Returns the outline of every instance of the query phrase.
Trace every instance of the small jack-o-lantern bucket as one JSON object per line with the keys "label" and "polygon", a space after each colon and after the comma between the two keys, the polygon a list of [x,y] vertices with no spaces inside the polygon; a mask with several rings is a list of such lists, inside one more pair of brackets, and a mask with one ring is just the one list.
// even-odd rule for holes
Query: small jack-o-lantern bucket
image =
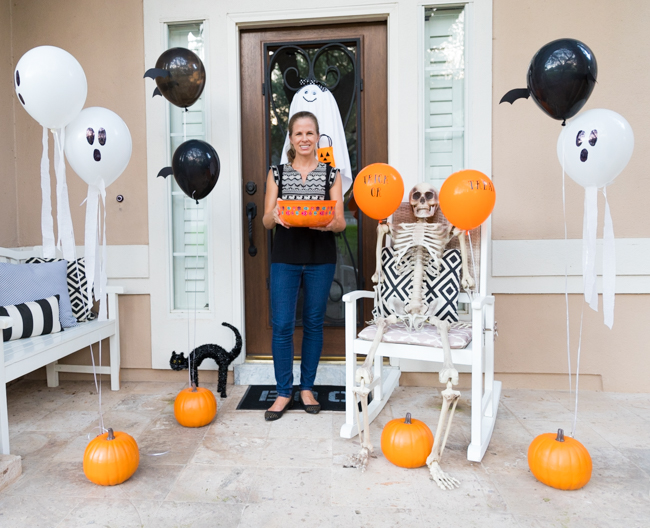
{"label": "small jack-o-lantern bucket", "polygon": [[317,150],[318,160],[323,163],[329,164],[333,167],[335,167],[335,162],[334,160],[332,138],[327,135],[321,133],[319,140],[319,146],[321,138],[326,137],[329,141],[329,146],[320,148],[320,145]]}

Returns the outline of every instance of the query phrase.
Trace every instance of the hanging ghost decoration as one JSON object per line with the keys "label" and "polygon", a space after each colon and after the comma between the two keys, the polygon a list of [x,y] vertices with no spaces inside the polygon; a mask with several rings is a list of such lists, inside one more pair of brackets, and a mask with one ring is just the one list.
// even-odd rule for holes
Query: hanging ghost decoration
{"label": "hanging ghost decoration", "polygon": [[[106,305],[105,300],[107,280],[106,269],[106,214],[105,203],[106,193],[105,189],[119,177],[128,165],[132,151],[132,142],[129,129],[122,119],[115,113],[105,108],[97,107],[90,107],[83,110],[66,128],[67,142],[65,146],[65,155],[72,168],[89,186],[86,200],[85,244],[85,256],[88,299],[92,300],[93,284],[96,300],[100,301],[99,319],[106,319]],[[100,253],[98,242],[101,224],[103,225],[102,248]],[[99,197],[104,208],[103,223],[100,218]]]}
{"label": "hanging ghost decoration", "polygon": [[[318,120],[320,134],[329,136],[332,142],[333,150],[332,154],[336,161],[336,166],[340,171],[344,195],[352,184],[352,178],[350,161],[344,129],[339,108],[333,95],[328,89],[316,84],[306,84],[295,94],[291,103],[289,114],[289,118],[299,111],[307,111],[313,113]],[[282,153],[281,164],[287,163],[287,152],[290,146],[288,132],[287,133]]]}
{"label": "hanging ghost decoration", "polygon": [[585,300],[594,311],[598,311],[598,300],[595,263],[597,230],[597,197],[599,188],[602,188],[605,199],[605,219],[603,235],[603,300],[604,322],[611,329],[614,317],[615,277],[615,243],[612,220],[605,187],[612,183],[626,166],[630,159],[634,148],[634,136],[630,125],[625,118],[615,112],[605,109],[592,109],[581,114],[567,123],[560,134],[557,145],[557,154],[564,171],[575,181],[585,188],[585,195],[583,229],[583,283]]}
{"label": "hanging ghost decoration", "polygon": [[[68,51],[52,46],[40,46],[27,51],[17,63],[14,73],[14,84],[17,97],[25,110],[43,127],[42,142],[43,148],[40,167],[42,198],[41,221],[43,252],[44,258],[55,258],[57,247],[61,248],[64,258],[69,261],[75,260],[75,242],[69,204],[66,178],[64,154],[65,140],[65,128],[79,113],[85,103],[87,92],[87,82],[84,71],[78,61]],[[54,136],[54,164],[56,177],[57,217],[58,241],[54,237],[54,224],[52,216],[48,135],[49,128]]]}

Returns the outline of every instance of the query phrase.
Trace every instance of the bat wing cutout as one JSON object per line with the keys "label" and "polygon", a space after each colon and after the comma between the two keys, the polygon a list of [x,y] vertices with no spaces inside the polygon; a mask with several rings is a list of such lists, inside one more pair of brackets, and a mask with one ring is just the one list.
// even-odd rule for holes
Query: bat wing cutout
{"label": "bat wing cutout", "polygon": [[159,89],[160,88],[156,87],[152,95],[152,97],[158,96],[162,96],[162,94]]}
{"label": "bat wing cutout", "polygon": [[143,78],[147,78],[148,77],[154,79],[158,77],[169,77],[172,75],[171,74],[168,70],[159,68],[152,68],[148,70],[147,70],[143,77]]}
{"label": "bat wing cutout", "polygon": [[172,167],[165,167],[161,169],[157,175],[157,177],[162,177],[166,178],[170,175],[173,174],[173,170]]}
{"label": "bat wing cutout", "polygon": [[499,103],[500,104],[504,102],[508,102],[512,104],[517,100],[521,98],[529,99],[530,94],[528,88],[523,88],[521,89],[515,89],[511,90],[505,94],[502,98]]}

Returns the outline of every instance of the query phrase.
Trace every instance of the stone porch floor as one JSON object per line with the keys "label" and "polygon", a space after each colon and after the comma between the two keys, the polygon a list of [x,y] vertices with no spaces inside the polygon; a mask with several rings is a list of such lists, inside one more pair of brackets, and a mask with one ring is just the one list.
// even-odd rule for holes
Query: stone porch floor
{"label": "stone porch floor", "polygon": [[44,382],[23,380],[8,387],[12,454],[22,455],[23,475],[0,493],[0,524],[3,528],[100,526],[127,527],[362,527],[375,528],[405,526],[446,527],[650,527],[650,395],[581,392],[577,438],[589,449],[595,466],[591,481],[584,489],[565,493],[538,483],[527,468],[527,447],[536,434],[571,428],[573,397],[566,392],[504,390],[493,440],[481,464],[466,461],[469,429],[468,393],[464,391],[444,458],[444,468],[462,482],[459,490],[442,491],[429,480],[427,467],[409,471],[393,466],[381,454],[379,438],[384,423],[409,411],[435,431],[441,397],[435,390],[414,387],[398,388],[372,429],[377,455],[365,473],[342,467],[348,456],[358,449],[357,439],[343,440],[338,435],[343,413],[322,413],[315,416],[292,410],[277,422],[265,423],[261,411],[234,411],[246,387],[228,386],[229,398],[219,401],[218,415],[212,425],[198,429],[183,429],[173,419],[173,400],[182,383],[124,383],[120,392],[103,391],[104,425],[128,432],[138,441],[141,457],[139,469],[130,480],[117,487],[99,487],[87,481],[82,471],[82,455],[89,436],[96,435],[98,398],[91,382],[62,382],[59,388],[48,389]]}

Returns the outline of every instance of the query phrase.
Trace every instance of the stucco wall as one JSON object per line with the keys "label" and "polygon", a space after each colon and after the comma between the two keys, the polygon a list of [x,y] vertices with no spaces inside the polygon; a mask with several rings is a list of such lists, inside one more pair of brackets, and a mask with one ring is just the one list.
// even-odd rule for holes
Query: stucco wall
{"label": "stucco wall", "polygon": [[13,73],[11,30],[11,0],[1,0],[0,5],[0,70],[2,74],[0,81],[0,164],[1,169],[0,176],[0,230],[0,246],[7,247],[13,247],[18,245],[18,235],[15,159],[14,154],[14,120],[12,71]]}
{"label": "stucco wall", "polygon": [[[494,0],[493,90],[493,173],[498,192],[498,201],[492,219],[492,239],[560,239],[564,237],[562,206],[562,171],[556,155],[556,145],[561,126],[538,109],[532,100],[519,100],[513,105],[498,103],[503,94],[513,88],[525,87],[528,64],[538,48],[554,39],[566,37],[580,39],[591,48],[598,62],[598,82],[584,109],[608,108],[626,117],[635,132],[635,148],[630,164],[607,190],[616,237],[650,237],[645,188],[650,181],[647,168],[650,158],[650,105],[645,92],[650,76],[646,67],[650,40],[647,30],[650,19],[650,3],[641,1],[609,2],[548,0],[544,2],[523,2],[516,0]],[[530,382],[544,386],[554,386],[553,375],[567,372],[565,299],[563,295],[497,295],[496,311],[500,334],[496,347],[496,367],[505,380],[518,373],[531,373]],[[650,363],[646,357],[645,324],[650,308],[650,295],[617,295],[613,331],[603,325],[602,310],[598,315],[585,306],[581,368],[582,373],[601,376],[602,389],[613,391],[647,391]],[[581,238],[584,189],[566,177],[567,218],[569,238]],[[582,305],[581,296],[571,295],[570,300],[571,339],[574,373]],[[602,233],[604,202],[600,195],[599,237]]]}
{"label": "stucco wall", "polygon": [[[13,2],[11,19],[13,55],[12,69],[24,53],[36,46],[51,45],[65,49],[77,59],[85,71],[88,83],[88,95],[85,106],[101,106],[116,112],[128,125],[133,141],[133,154],[128,167],[119,179],[107,189],[107,239],[109,244],[148,244],[144,95],[141,87],[144,70],[142,1],[116,0],[109,3],[74,0],[60,0],[53,2],[42,0]],[[39,170],[40,165],[42,128],[22,108],[13,95],[16,120],[16,173],[22,176],[18,179],[18,220],[20,227],[20,246],[41,245],[40,212],[41,197]],[[84,234],[85,206],[80,206],[87,194],[87,185],[67,166],[69,197],[77,245],[83,245]],[[121,193],[126,199],[119,205],[114,198]],[[52,148],[53,140],[50,138],[50,159],[53,159]],[[51,172],[54,186],[54,171],[52,167]]]}

